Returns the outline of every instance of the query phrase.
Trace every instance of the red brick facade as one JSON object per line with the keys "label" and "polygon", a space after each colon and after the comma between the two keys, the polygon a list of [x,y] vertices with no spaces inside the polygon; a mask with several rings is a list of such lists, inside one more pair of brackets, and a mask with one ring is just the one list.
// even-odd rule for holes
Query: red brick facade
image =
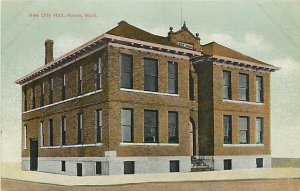
{"label": "red brick facade", "polygon": [[[199,156],[236,155],[265,155],[270,154],[270,72],[277,68],[232,51],[228,48],[210,44],[201,46],[198,35],[194,36],[185,26],[178,32],[171,31],[166,38],[153,35],[144,31],[144,35],[138,35],[140,29],[123,22],[109,32],[99,42],[103,43],[100,49],[91,53],[87,53],[79,59],[72,60],[72,56],[76,57],[76,51],[64,58],[70,58],[62,68],[54,66],[62,60],[47,61],[45,72],[42,76],[26,76],[16,82],[22,85],[22,90],[26,97],[27,106],[25,111],[23,106],[22,122],[27,125],[27,148],[31,139],[38,139],[40,147],[40,124],[43,120],[44,145],[39,148],[39,157],[103,157],[105,151],[116,151],[117,156],[127,157],[150,156],[188,156],[195,155]],[[158,92],[144,92],[143,62],[144,57],[158,60]],[[158,110],[158,144],[144,144],[144,109]],[[133,89],[120,89],[120,54],[128,54],[133,56]],[[133,112],[133,143],[122,144],[121,113],[121,108],[131,108]],[[61,117],[66,116],[66,145],[77,145],[77,113],[83,113],[83,147],[61,147]],[[179,144],[168,144],[168,111],[178,111]],[[178,62],[178,95],[168,93],[168,61]],[[247,116],[250,120],[249,128],[250,146],[239,147],[239,116]],[[249,102],[238,101],[238,73],[249,73]],[[232,142],[232,146],[223,144],[223,115],[232,115]],[[231,72],[231,100],[222,100],[222,74],[224,70]],[[255,76],[263,76],[264,103],[255,103]],[[255,117],[262,117],[264,122],[263,127],[263,145],[255,145]],[[102,109],[102,140],[101,144],[96,145],[96,109]],[[100,57],[102,66],[101,89],[96,91],[95,78],[96,62]],[[83,95],[77,96],[77,75],[79,66],[82,66]],[[194,100],[189,100],[189,71],[194,79]],[[49,119],[53,119],[53,147],[49,146]],[[50,82],[53,77],[53,104],[49,103]],[[62,78],[65,74],[65,100],[62,100]],[[42,83],[44,83],[44,106],[40,105]],[[35,109],[32,109],[32,87],[35,91]],[[29,157],[30,151],[29,149],[22,149],[22,157]],[[83,52],[94,45],[96,46],[98,42],[93,42],[86,49],[82,48]],[[188,49],[179,43],[184,43],[194,48]],[[46,68],[52,64],[54,69]],[[127,34],[127,29],[133,32]],[[193,125],[192,131],[189,123]],[[136,34],[136,39],[132,36]]]}

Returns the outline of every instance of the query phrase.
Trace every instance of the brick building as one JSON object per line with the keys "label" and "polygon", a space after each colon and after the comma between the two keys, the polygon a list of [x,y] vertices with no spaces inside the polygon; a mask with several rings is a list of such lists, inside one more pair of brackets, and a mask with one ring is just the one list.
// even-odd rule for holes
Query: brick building
{"label": "brick building", "polygon": [[27,170],[34,170],[73,175],[101,175],[172,172],[189,172],[204,166],[215,170],[245,168],[270,167],[270,73],[278,68],[247,56],[214,42],[204,45],[200,45],[200,38],[189,31],[185,24],[175,33],[171,27],[167,37],[157,36],[142,30],[122,20],[115,28],[71,51],[55,59],[53,57],[53,40],[45,41],[45,65],[16,81],[16,83],[22,85],[23,98],[22,127],[22,169]]}

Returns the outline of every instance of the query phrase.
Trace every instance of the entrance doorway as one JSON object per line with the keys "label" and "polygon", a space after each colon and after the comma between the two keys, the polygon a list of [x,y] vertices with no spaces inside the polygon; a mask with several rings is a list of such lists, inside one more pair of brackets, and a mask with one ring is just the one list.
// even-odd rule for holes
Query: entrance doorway
{"label": "entrance doorway", "polygon": [[38,167],[38,141],[34,139],[30,139],[30,170],[33,171],[37,171]]}
{"label": "entrance doorway", "polygon": [[192,118],[191,117],[189,124],[190,140],[190,156],[196,156],[196,135],[195,124]]}

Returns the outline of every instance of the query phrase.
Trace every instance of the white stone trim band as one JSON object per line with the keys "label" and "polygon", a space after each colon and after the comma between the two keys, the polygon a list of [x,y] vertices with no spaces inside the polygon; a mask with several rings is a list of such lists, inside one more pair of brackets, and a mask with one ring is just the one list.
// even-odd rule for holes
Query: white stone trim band
{"label": "white stone trim band", "polygon": [[81,95],[67,99],[57,102],[47,105],[33,109],[23,112],[23,114],[28,113],[34,111],[35,111],[49,107],[63,103],[73,100],[77,99],[91,95],[101,92],[102,92],[102,89],[101,89],[99,90],[98,90],[91,92]]}
{"label": "white stone trim band", "polygon": [[120,88],[121,91],[135,92],[140,93],[154,94],[159,95],[172,96],[177,97],[180,95],[176,94],[171,94],[167,93],[155,92],[150,91],[138,90],[134,89]]}
{"label": "white stone trim band", "polygon": [[50,149],[65,148],[69,148],[84,147],[90,147],[97,146],[101,146],[104,144],[100,143],[96,143],[92,144],[84,144],[68,145],[52,146],[44,146],[39,148],[44,149]]}

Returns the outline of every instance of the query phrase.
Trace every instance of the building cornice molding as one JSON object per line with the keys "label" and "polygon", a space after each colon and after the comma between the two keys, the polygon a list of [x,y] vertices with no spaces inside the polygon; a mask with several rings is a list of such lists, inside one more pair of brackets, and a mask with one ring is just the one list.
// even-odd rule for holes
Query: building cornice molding
{"label": "building cornice molding", "polygon": [[162,52],[168,55],[179,56],[185,56],[189,57],[194,56],[199,56],[203,54],[201,52],[175,47],[158,44],[127,38],[108,34],[104,34],[95,38],[67,53],[57,58],[51,62],[33,71],[19,79],[14,82],[18,84],[25,85],[33,81],[51,73],[88,56],[89,55],[106,47],[110,41],[115,44],[125,45],[137,48],[142,48],[158,52],[156,53]]}
{"label": "building cornice molding", "polygon": [[215,55],[211,56],[205,55],[201,55],[203,56],[196,56],[190,59],[194,63],[199,63],[208,61],[213,62],[213,64],[225,66],[227,66],[240,69],[245,69],[253,71],[260,71],[269,73],[272,72],[279,70],[281,68],[274,66],[270,65],[266,65],[258,63],[241,60],[228,57],[219,56]]}

